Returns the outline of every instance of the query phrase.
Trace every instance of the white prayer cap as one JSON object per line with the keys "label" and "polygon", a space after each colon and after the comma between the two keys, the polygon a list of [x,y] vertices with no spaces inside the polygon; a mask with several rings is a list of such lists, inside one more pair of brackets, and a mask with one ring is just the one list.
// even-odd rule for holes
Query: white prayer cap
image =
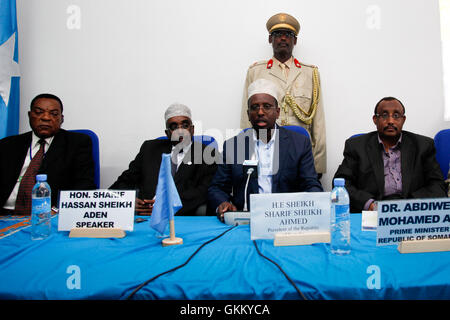
{"label": "white prayer cap", "polygon": [[249,85],[248,90],[248,99],[250,99],[253,95],[258,94],[268,94],[275,98],[280,106],[281,101],[280,100],[280,90],[278,86],[273,82],[269,80],[260,78],[256,80]]}
{"label": "white prayer cap", "polygon": [[191,114],[191,110],[185,105],[178,103],[172,103],[167,109],[165,113],[165,120],[167,123],[167,120],[173,117],[178,116],[184,116],[190,118],[188,119],[192,119]]}

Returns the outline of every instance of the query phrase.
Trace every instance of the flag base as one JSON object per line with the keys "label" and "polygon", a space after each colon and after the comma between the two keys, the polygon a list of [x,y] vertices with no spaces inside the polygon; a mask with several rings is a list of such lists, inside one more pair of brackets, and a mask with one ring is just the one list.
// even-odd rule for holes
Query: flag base
{"label": "flag base", "polygon": [[162,240],[162,246],[164,247],[168,246],[175,245],[183,244],[183,239],[181,238],[176,237],[172,238],[167,238]]}

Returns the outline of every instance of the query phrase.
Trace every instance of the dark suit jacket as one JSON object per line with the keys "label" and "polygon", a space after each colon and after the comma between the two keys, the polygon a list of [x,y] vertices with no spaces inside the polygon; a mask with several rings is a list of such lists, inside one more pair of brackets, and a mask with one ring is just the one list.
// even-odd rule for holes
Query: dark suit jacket
{"label": "dark suit jacket", "polygon": [[[346,178],[346,187],[350,196],[350,210],[357,213],[362,211],[365,203],[370,199],[384,200],[384,167],[382,155],[383,146],[378,142],[378,133],[374,131],[367,134],[346,140],[345,145],[343,162],[338,168],[334,178]],[[433,139],[402,130],[402,140],[400,144],[401,156],[402,190],[401,198],[433,198],[446,197],[445,186],[440,169],[435,157],[436,153]]]}
{"label": "dark suit jacket", "polygon": [[[52,201],[52,205],[58,206],[59,190],[79,190],[96,189],[94,178],[94,162],[92,152],[92,142],[89,136],[60,129],[58,133],[55,135],[50,147],[46,152],[40,168],[38,174],[47,174],[47,180],[51,188]],[[29,150],[32,139],[32,131],[23,134],[7,137],[0,141],[0,208],[2,208],[8,198],[16,183],[24,162]]]}
{"label": "dark suit jacket", "polygon": [[[323,189],[315,171],[311,145],[310,140],[304,135],[282,128],[278,129],[278,143],[275,141],[274,162],[274,175],[272,179],[272,193],[305,192],[303,191],[316,192],[322,192]],[[223,163],[219,164],[217,171],[212,181],[208,191],[208,200],[211,208],[215,210],[221,203],[226,201],[234,204],[238,210],[242,210],[244,206],[244,200],[245,186],[247,179],[247,174],[244,174],[243,164],[244,160],[250,159],[254,149],[254,145],[252,135],[252,130],[248,130],[228,140],[224,143],[223,152]],[[249,194],[259,193],[258,181],[257,176],[250,178],[247,193],[247,205],[250,209]],[[275,155],[279,155],[279,161]]]}
{"label": "dark suit jacket", "polygon": [[[206,146],[200,143],[193,141],[190,151],[185,156],[174,177],[174,181],[181,199],[183,206],[175,215],[194,215],[197,208],[201,205],[206,203],[207,189],[217,167],[213,158],[211,164],[206,164],[202,156]],[[149,140],[144,142],[134,160],[130,162],[128,170],[127,168],[110,187],[110,189],[134,189],[138,190],[137,197],[141,199],[151,199],[155,196],[161,162],[163,153],[171,153],[172,148],[170,140],[165,139],[163,140]]]}

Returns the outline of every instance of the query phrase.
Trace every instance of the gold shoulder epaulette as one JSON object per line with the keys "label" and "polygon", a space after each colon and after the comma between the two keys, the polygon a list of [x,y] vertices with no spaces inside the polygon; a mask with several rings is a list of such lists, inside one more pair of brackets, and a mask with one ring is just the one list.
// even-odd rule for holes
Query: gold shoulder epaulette
{"label": "gold shoulder epaulette", "polygon": [[302,62],[300,62],[301,65],[307,67],[313,68],[317,68],[318,70],[318,67],[314,65],[308,64],[306,64]]}
{"label": "gold shoulder epaulette", "polygon": [[262,61],[258,61],[249,66],[249,68],[252,68],[259,65],[266,65],[268,61],[269,60],[260,60]]}

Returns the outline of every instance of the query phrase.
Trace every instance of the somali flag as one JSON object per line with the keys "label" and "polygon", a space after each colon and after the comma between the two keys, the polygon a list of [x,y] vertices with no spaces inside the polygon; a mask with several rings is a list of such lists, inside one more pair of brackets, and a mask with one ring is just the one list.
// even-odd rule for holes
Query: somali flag
{"label": "somali flag", "polygon": [[163,234],[170,220],[174,218],[175,213],[183,206],[177,190],[171,171],[171,155],[162,153],[162,160],[160,168],[156,193],[155,200],[150,221],[150,226],[161,234]]}
{"label": "somali flag", "polygon": [[20,72],[19,74],[18,53],[17,20],[16,15],[16,0],[0,0],[0,139],[12,135],[18,134],[19,124],[19,101],[20,95],[19,88]]}

